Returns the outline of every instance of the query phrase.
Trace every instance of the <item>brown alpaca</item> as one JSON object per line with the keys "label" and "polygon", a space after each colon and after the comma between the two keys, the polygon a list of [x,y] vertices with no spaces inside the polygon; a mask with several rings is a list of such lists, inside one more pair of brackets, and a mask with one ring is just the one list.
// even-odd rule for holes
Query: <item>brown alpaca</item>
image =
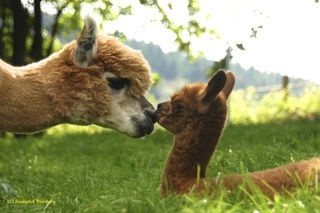
{"label": "brown alpaca", "polygon": [[210,80],[207,84],[198,83],[189,85],[174,94],[169,101],[159,104],[156,112],[158,123],[171,132],[175,134],[175,142],[166,163],[162,176],[162,180],[160,188],[162,196],[166,196],[170,194],[182,194],[187,193],[193,190],[197,193],[213,193],[217,187],[222,185],[230,192],[237,190],[239,186],[244,184],[249,192],[253,192],[253,185],[257,186],[266,195],[271,197],[276,193],[283,194],[301,185],[301,183],[306,183],[314,184],[318,173],[320,169],[320,159],[318,158],[285,165],[277,168],[255,172],[247,174],[225,175],[212,179],[206,178],[206,170],[211,157],[212,156],[221,136],[225,123],[227,111],[226,102],[233,88],[235,81],[234,75],[230,72],[218,71]]}
{"label": "brown alpaca", "polygon": [[95,124],[122,132],[132,137],[140,137],[152,132],[154,123],[152,117],[153,107],[143,96],[151,84],[150,67],[140,52],[132,49],[124,45],[115,38],[104,35],[99,35],[96,22],[91,17],[85,17],[85,25],[79,38],[64,46],[62,50],[41,61],[21,67],[14,67],[0,60],[0,130],[21,133],[38,131],[62,123],[68,123],[84,125]]}

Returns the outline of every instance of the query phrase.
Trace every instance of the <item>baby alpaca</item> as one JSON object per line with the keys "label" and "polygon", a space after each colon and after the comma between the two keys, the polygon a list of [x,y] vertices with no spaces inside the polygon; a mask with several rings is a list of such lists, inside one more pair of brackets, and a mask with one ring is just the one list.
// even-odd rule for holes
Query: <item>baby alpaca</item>
{"label": "baby alpaca", "polygon": [[84,27],[78,39],[67,44],[58,52],[41,61],[21,67],[11,66],[0,59],[0,130],[19,133],[34,132],[62,123],[69,123],[83,125],[94,124],[113,129],[133,137],[141,137],[153,131],[153,107],[146,99],[144,95],[151,85],[150,67],[141,53],[126,46],[115,38],[98,33],[98,27],[94,19],[86,16]]}
{"label": "baby alpaca", "polygon": [[227,109],[226,102],[233,88],[235,82],[234,73],[230,72],[218,71],[210,80],[207,84],[197,83],[186,86],[172,96],[170,101],[159,104],[156,113],[159,124],[171,132],[175,134],[175,139],[174,144],[165,166],[162,176],[162,181],[160,187],[162,196],[166,196],[170,194],[182,194],[187,193],[193,190],[197,193],[213,193],[218,186],[222,185],[230,192],[237,190],[239,186],[244,184],[249,192],[253,192],[252,183],[258,187],[266,195],[271,197],[276,193],[283,194],[306,182],[314,184],[319,173],[320,167],[320,159],[313,159],[285,165],[277,168],[255,172],[247,174],[225,175],[212,179],[206,178],[206,170],[211,157],[218,143],[224,127],[227,114]]}

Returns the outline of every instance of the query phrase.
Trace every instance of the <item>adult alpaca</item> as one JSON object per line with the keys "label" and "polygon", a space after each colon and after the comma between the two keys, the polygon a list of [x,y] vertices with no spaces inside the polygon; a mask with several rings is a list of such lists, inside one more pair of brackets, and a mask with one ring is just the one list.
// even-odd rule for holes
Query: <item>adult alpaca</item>
{"label": "adult alpaca", "polygon": [[67,44],[58,52],[41,61],[21,67],[14,67],[0,60],[0,130],[19,133],[34,132],[62,123],[69,123],[82,125],[95,124],[122,132],[132,137],[141,137],[152,132],[154,122],[152,118],[153,107],[143,96],[151,84],[150,67],[140,52],[132,49],[124,45],[115,38],[98,33],[98,28],[95,20],[90,17],[86,17],[84,27],[78,39]]}
{"label": "adult alpaca", "polygon": [[206,170],[211,157],[220,139],[224,127],[227,114],[226,102],[233,88],[235,81],[234,75],[230,72],[218,71],[210,80],[207,84],[198,83],[189,85],[183,88],[172,96],[170,101],[159,104],[156,112],[158,123],[171,132],[175,134],[175,142],[166,163],[162,176],[162,180],[160,188],[162,196],[170,194],[182,194],[187,193],[194,189],[195,192],[202,193],[212,193],[221,185],[231,192],[237,190],[242,185],[246,187],[249,192],[253,192],[255,188],[254,185],[259,188],[266,196],[273,197],[274,193],[284,194],[304,184],[309,183],[314,186],[316,182],[320,181],[320,158],[316,158],[309,160],[285,165],[274,169],[264,170],[246,174],[224,175],[212,179],[206,178]]}

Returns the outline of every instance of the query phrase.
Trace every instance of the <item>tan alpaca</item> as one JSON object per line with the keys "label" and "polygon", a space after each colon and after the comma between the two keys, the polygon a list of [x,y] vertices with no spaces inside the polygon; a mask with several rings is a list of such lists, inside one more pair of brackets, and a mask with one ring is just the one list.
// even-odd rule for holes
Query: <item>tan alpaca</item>
{"label": "tan alpaca", "polygon": [[84,125],[93,124],[115,129],[132,137],[140,137],[152,132],[154,123],[152,117],[153,107],[143,96],[151,85],[150,68],[141,53],[126,46],[113,37],[98,34],[98,28],[96,23],[91,17],[85,17],[85,25],[79,38],[64,46],[62,50],[41,61],[21,67],[14,67],[0,60],[0,130],[15,132],[34,132],[62,123],[68,123]]}
{"label": "tan alpaca", "polygon": [[[197,83],[189,85],[174,94],[169,101],[159,104],[156,112],[158,123],[171,132],[175,134],[175,142],[166,163],[162,176],[162,180],[160,188],[162,196],[170,194],[182,194],[190,192],[192,189],[199,193],[213,193],[217,187],[222,185],[228,190],[232,192],[238,189],[240,185],[244,185],[249,192],[253,192],[252,185],[258,186],[264,194],[271,197],[276,193],[283,194],[307,182],[312,185],[320,179],[315,179],[320,169],[320,159],[318,158],[285,165],[274,169],[260,171],[246,174],[225,175],[212,179],[206,178],[206,170],[211,157],[218,143],[225,124],[227,108],[226,102],[233,88],[235,81],[234,75],[230,72],[218,71],[210,80],[208,84]],[[197,171],[198,175],[199,179],[197,181]]]}

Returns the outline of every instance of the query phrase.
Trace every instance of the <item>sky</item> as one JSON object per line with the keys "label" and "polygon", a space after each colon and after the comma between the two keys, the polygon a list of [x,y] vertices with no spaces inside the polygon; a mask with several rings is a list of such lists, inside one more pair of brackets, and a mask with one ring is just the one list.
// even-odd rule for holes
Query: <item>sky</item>
{"label": "sky", "polygon": [[[202,51],[205,57],[211,60],[219,60],[223,57],[228,46],[232,47],[233,63],[240,63],[244,68],[248,68],[252,66],[263,72],[275,72],[293,77],[298,77],[314,81],[320,84],[320,3],[315,3],[314,0],[240,0],[200,0],[200,11],[197,16],[197,20],[206,27],[217,30],[218,36],[210,34],[205,34],[200,38],[192,38],[192,48],[195,53]],[[165,28],[159,21],[161,17],[154,9],[141,6],[137,0],[133,5],[133,15],[120,17],[118,20],[111,22],[104,22],[103,27],[105,32],[110,32],[118,30],[124,33],[129,38],[153,43],[159,45],[166,52],[174,51],[178,48],[174,41],[175,37],[173,33]],[[182,24],[186,22],[187,12],[186,8],[187,2],[183,0],[176,1],[172,0],[159,0],[159,2],[168,13],[169,17],[177,23]],[[255,38],[250,37],[251,33],[251,27],[263,26],[259,29]],[[246,50],[239,50],[236,46],[237,43],[242,43]]]}

